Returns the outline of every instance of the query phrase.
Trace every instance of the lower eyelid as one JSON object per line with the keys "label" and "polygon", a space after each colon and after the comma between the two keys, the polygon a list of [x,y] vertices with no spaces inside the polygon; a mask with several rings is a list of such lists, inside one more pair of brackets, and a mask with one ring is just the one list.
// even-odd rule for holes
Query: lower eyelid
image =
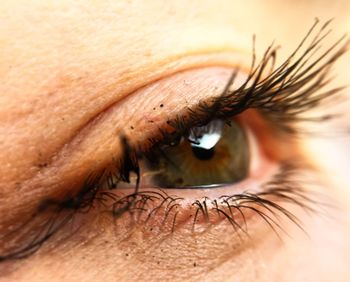
{"label": "lower eyelid", "polygon": [[[248,196],[251,204],[246,205],[265,213],[274,220],[278,212],[288,218],[290,214],[279,208],[279,200],[289,202],[300,207],[308,209],[309,202],[306,190],[300,190],[297,183],[287,182],[289,191],[284,193],[287,197],[293,195],[293,186],[297,189],[295,201],[301,201],[295,203],[291,200],[285,199],[277,194],[266,191],[272,195],[263,195],[262,184],[259,180],[250,179],[236,187],[229,187],[205,190],[201,189],[192,191],[172,190],[165,192],[158,188],[140,190],[139,195],[144,195],[148,198],[155,196],[159,199],[151,202],[147,213],[143,212],[144,204],[142,197],[137,198],[130,210],[126,210],[121,214],[113,214],[116,201],[109,197],[107,201],[101,201],[104,190],[97,196],[91,207],[96,207],[89,212],[89,206],[74,215],[74,220],[62,228],[50,248],[55,246],[63,240],[67,239],[71,240],[71,235],[82,228],[89,230],[97,228],[97,230],[92,230],[94,234],[99,233],[101,228],[113,228],[118,239],[125,238],[135,229],[141,229],[145,236],[155,236],[159,239],[178,231],[182,232],[186,230],[193,232],[203,232],[212,224],[223,222],[232,227],[233,233],[242,228],[242,232],[248,231],[251,217],[259,218],[260,223],[270,219],[262,219],[256,211],[242,207],[243,211],[234,210],[234,226],[224,215],[219,216],[215,208],[215,201],[219,201],[225,194],[237,197],[239,205],[240,198]],[[262,206],[255,202],[258,191],[262,192],[263,199],[269,202],[269,197],[277,197],[277,201],[273,200],[271,206],[272,214],[268,214],[264,207],[267,203],[261,202]],[[133,190],[122,189],[115,195],[120,199],[124,195],[129,198],[133,194]],[[185,196],[179,198],[180,193],[198,193],[197,201],[193,201]],[[46,232],[37,227],[31,230],[33,237],[45,235]],[[48,212],[35,218],[38,224],[44,218],[50,219],[53,214]],[[61,216],[61,220],[67,216],[71,218],[73,210],[66,210]],[[240,193],[248,188],[256,187],[256,193]],[[270,174],[276,175],[279,168],[271,168]],[[219,208],[224,212],[229,212],[223,203]],[[208,211],[207,216],[200,211],[204,206]],[[99,227],[92,223],[96,221],[100,222]],[[63,221],[55,221],[54,226],[58,225]],[[33,238],[26,238],[26,242],[30,242]],[[104,215],[108,215],[108,219],[103,219]],[[22,232],[14,235],[23,236]],[[35,229],[39,233],[32,233]],[[289,174],[294,171],[288,170]],[[37,250],[34,245],[33,251]],[[208,196],[203,199],[203,195]],[[164,200],[164,205],[160,205]],[[176,207],[177,203],[181,206]],[[153,216],[149,217],[150,212]],[[28,247],[24,244],[24,248]]]}

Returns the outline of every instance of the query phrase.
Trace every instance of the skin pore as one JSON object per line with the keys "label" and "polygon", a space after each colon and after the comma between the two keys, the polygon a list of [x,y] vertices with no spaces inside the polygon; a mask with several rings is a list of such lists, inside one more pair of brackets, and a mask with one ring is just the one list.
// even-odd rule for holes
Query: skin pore
{"label": "skin pore", "polygon": [[[63,195],[81,183],[92,167],[102,168],[112,156],[121,153],[120,143],[115,141],[115,133],[123,130],[130,134],[130,127],[135,127],[130,141],[136,140],[149,133],[153,127],[186,105],[196,104],[200,99],[221,92],[234,66],[246,71],[250,68],[252,33],[257,35],[257,55],[261,55],[274,38],[283,47],[278,56],[283,59],[295,48],[316,17],[326,20],[335,16],[332,28],[335,32],[329,37],[330,44],[350,28],[350,4],[346,1],[333,1],[331,7],[327,1],[258,1],[207,0],[159,1],[20,1],[2,1],[0,5],[1,22],[0,37],[1,50],[0,57],[0,162],[0,230],[9,230],[12,222],[31,212],[44,199]],[[345,281],[350,274],[347,265],[350,258],[350,191],[347,186],[349,158],[348,138],[308,138],[302,142],[303,157],[318,167],[318,178],[324,185],[317,186],[317,191],[334,199],[337,208],[324,211],[328,216],[316,214],[311,215],[295,210],[304,225],[308,236],[290,222],[283,222],[288,234],[282,234],[282,241],[266,226],[252,222],[251,240],[241,241],[228,225],[220,224],[211,230],[195,236],[186,231],[160,237],[144,234],[139,229],[127,236],[102,216],[80,219],[89,225],[58,245],[59,238],[47,243],[35,254],[23,260],[0,262],[0,280],[9,281],[142,281],[146,280],[173,281],[181,280],[234,281]],[[334,86],[347,85],[350,57],[347,53],[335,66]],[[345,115],[339,122],[343,127],[348,119]],[[349,107],[347,102],[338,107],[340,111]],[[150,118],[155,124],[146,123]]]}

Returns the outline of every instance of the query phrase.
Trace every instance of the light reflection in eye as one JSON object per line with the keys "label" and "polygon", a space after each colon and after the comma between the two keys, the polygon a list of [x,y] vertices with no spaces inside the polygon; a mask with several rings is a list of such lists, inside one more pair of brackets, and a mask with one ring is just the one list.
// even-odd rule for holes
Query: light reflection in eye
{"label": "light reflection in eye", "polygon": [[187,140],[191,142],[191,146],[195,148],[197,147],[202,149],[209,150],[215,147],[215,146],[221,138],[223,130],[224,124],[225,123],[221,120],[214,120],[204,126],[198,127],[197,127],[190,129],[190,133]]}

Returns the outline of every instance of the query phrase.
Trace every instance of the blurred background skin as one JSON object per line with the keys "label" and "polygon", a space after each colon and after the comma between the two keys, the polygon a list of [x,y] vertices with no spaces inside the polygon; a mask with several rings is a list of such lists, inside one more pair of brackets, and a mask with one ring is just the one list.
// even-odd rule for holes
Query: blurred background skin
{"label": "blurred background skin", "polygon": [[[192,66],[233,64],[250,54],[252,33],[257,35],[257,51],[260,55],[273,40],[282,46],[279,57],[284,58],[293,49],[312,24],[315,17],[325,20],[334,18],[332,26],[334,32],[328,42],[350,30],[350,2],[345,0],[281,1],[198,0],[140,1],[5,1],[0,4],[0,161],[0,176],[1,214],[3,218],[25,202],[25,197],[42,197],[46,191],[28,190],[21,191],[23,198],[15,195],[16,183],[29,179],[35,171],[32,167],[38,148],[43,148],[43,154],[51,154],[75,132],[78,122],[83,123],[82,110],[96,114],[95,108],[106,100],[97,100],[96,93],[105,93],[106,99],[117,101],[142,85]],[[314,140],[304,144],[306,156],[322,169],[321,173],[332,185],[320,189],[337,200],[338,209],[334,211],[332,223],[316,217],[302,217],[311,239],[297,232],[291,239],[287,238],[282,246],[274,240],[265,240],[238,253],[232,249],[221,262],[209,255],[211,239],[203,238],[195,248],[185,235],[168,244],[171,255],[164,256],[144,241],[143,251],[128,259],[117,243],[104,245],[106,238],[113,243],[113,234],[79,245],[79,239],[75,248],[61,246],[59,251],[48,254],[43,251],[21,262],[13,262],[1,270],[0,281],[64,281],[197,280],[220,281],[348,281],[350,274],[349,264],[350,258],[350,190],[348,186],[348,170],[350,159],[348,138]],[[346,54],[336,65],[334,85],[348,85],[350,56]],[[54,116],[58,113],[70,120],[62,125]],[[113,85],[118,91],[106,95],[106,85]],[[201,54],[201,59],[182,59],[189,55]],[[173,66],[164,69],[165,64],[173,61]],[[186,261],[198,261],[196,267]],[[341,105],[347,109],[350,105],[346,102]],[[228,240],[230,235],[226,233],[221,235]],[[345,126],[349,119],[345,116],[343,120]]]}

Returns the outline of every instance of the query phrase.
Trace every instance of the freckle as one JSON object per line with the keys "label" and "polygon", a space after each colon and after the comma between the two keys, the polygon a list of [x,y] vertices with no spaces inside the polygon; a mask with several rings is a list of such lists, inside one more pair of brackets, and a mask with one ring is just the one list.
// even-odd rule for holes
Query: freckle
{"label": "freckle", "polygon": [[164,105],[162,104],[160,104],[161,109]]}
{"label": "freckle", "polygon": [[154,110],[156,110],[155,106],[153,109]]}
{"label": "freckle", "polygon": [[152,120],[148,121],[151,123],[154,123],[154,121]]}
{"label": "freckle", "polygon": [[159,265],[160,263],[158,260],[157,264]]}

